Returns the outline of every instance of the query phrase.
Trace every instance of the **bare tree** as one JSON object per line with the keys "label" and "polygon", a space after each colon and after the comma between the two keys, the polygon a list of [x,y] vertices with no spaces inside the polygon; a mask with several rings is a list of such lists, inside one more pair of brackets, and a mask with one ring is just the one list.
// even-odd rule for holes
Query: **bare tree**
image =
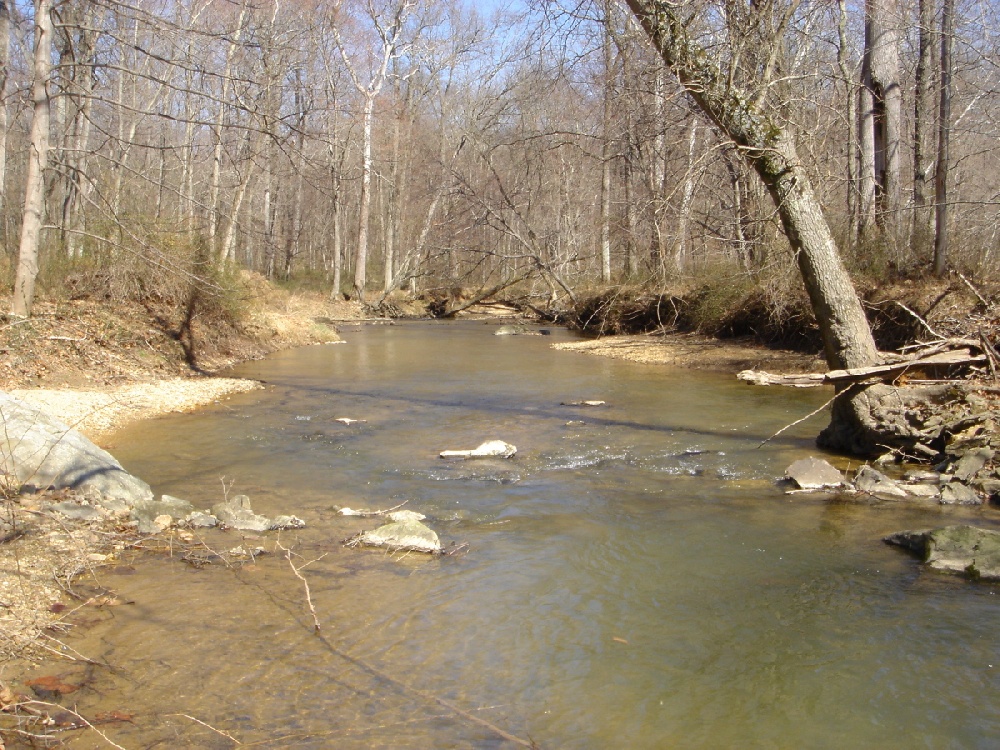
{"label": "bare tree", "polygon": [[8,124],[8,107],[6,99],[11,53],[11,24],[10,9],[6,0],[0,0],[0,245],[6,247],[6,193]]}
{"label": "bare tree", "polygon": [[950,161],[952,82],[952,56],[954,41],[954,0],[943,0],[941,25],[940,100],[937,162],[935,172],[935,198],[936,210],[934,256],[934,271],[937,276],[942,276],[947,272],[949,249],[948,220],[948,196]]}
{"label": "bare tree", "polygon": [[935,0],[918,0],[918,55],[915,73],[915,95],[913,107],[913,184],[914,214],[911,244],[918,258],[928,257],[934,229],[934,212],[930,204],[930,182],[928,174],[934,163],[932,158],[933,92],[933,46],[935,15]]}
{"label": "bare tree", "polygon": [[48,161],[50,114],[50,101],[48,89],[51,67],[52,37],[51,0],[34,0],[35,39],[34,43],[32,93],[33,109],[24,204],[16,275],[11,308],[12,314],[21,317],[30,317],[33,306],[38,265],[40,234],[44,209],[44,178]]}
{"label": "bare tree", "polygon": [[416,4],[416,0],[395,0],[381,12],[369,3],[367,7],[367,19],[372,25],[379,39],[379,49],[373,54],[365,78],[357,59],[353,62],[343,41],[340,25],[342,19],[338,16],[333,19],[333,27],[342,58],[356,89],[362,98],[362,170],[357,243],[355,254],[354,292],[363,302],[367,280],[368,242],[371,207],[372,145],[375,103],[386,81],[392,60],[402,52],[406,22]]}

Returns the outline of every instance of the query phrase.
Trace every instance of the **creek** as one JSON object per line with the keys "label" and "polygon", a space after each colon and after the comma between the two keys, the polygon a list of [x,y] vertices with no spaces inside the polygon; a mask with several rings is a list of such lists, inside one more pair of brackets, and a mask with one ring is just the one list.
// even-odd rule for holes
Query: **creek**
{"label": "creek", "polygon": [[[804,390],[749,387],[726,375],[630,363],[549,348],[572,335],[495,337],[483,323],[460,322],[348,328],[343,345],[301,348],[237,367],[232,375],[263,379],[269,387],[205,410],[146,422],[116,433],[110,451],[155,488],[207,508],[228,493],[246,493],[259,514],[297,514],[309,527],[279,535],[303,570],[322,631],[316,635],[302,584],[279,553],[241,568],[193,567],[167,555],[141,557],[98,574],[128,604],[93,612],[91,626],[68,637],[73,648],[112,667],[94,669],[77,705],[85,716],[115,709],[135,715],[132,722],[103,728],[121,746],[224,748],[242,746],[312,748],[517,748],[486,724],[545,748],[987,748],[1000,739],[1000,603],[995,587],[932,573],[879,538],[890,531],[944,525],[979,511],[872,507],[811,495],[787,495],[775,481],[793,460],[812,454],[822,415],[759,443],[822,404],[830,394]],[[341,540],[379,521],[337,516],[336,507],[385,508],[403,504],[425,514],[444,542],[469,545],[463,553],[445,558],[345,548]],[[473,447],[490,438],[518,447],[513,460],[442,461],[439,451]],[[212,531],[204,539],[213,548],[237,546],[244,534]],[[91,732],[77,732],[72,747],[107,747]],[[608,402],[594,409],[561,405],[586,398]],[[245,543],[272,547],[275,533]]]}

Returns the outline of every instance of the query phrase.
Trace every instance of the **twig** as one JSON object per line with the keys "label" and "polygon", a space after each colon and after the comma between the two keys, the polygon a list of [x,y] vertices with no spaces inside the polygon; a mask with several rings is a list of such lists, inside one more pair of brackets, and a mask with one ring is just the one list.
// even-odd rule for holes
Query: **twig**
{"label": "twig", "polygon": [[385,515],[401,508],[409,502],[406,500],[401,503],[388,509],[378,510],[366,510],[346,508],[342,508],[338,510],[338,514],[347,516],[368,517]]}
{"label": "twig", "polygon": [[929,325],[927,321],[902,302],[894,300],[895,303],[918,321],[929,332],[940,339],[946,338],[937,332]]}
{"label": "twig", "polygon": [[230,734],[222,730],[218,729],[203,721],[187,714],[180,713],[178,714],[169,714],[166,716],[179,716],[190,720],[205,727],[218,734],[230,740],[240,746],[244,744]]}
{"label": "twig", "polygon": [[[279,538],[276,542],[277,547],[285,553],[286,558],[293,573],[303,584],[307,603],[313,619],[315,632],[320,633],[322,628],[311,596],[311,590],[307,580],[300,572],[301,568],[297,568],[292,561],[292,551],[282,545]],[[321,557],[304,564],[303,567],[317,561],[329,553],[325,553]]]}
{"label": "twig", "polygon": [[985,299],[968,279],[960,272],[953,269],[952,272],[956,274],[968,287],[984,307],[989,308],[989,302]]}
{"label": "twig", "polygon": [[330,652],[370,674],[396,687],[404,692],[412,694],[439,705],[468,721],[483,727],[504,739],[524,747],[537,748],[535,743],[512,734],[486,720],[476,716],[447,700],[431,693],[412,687],[387,673],[338,648],[325,637],[321,631],[321,625],[312,602],[310,589],[307,581],[292,562],[291,551],[283,546],[278,539],[277,546],[284,551],[294,574],[303,582],[308,606],[314,619],[314,631],[317,637]]}
{"label": "twig", "polygon": [[[79,713],[73,710],[57,704],[38,701],[31,701],[32,704],[39,705],[65,712],[77,719],[87,728],[95,732],[106,742],[113,747],[119,750],[127,750],[112,740],[103,732]],[[25,704],[14,704],[17,706],[28,708]]]}
{"label": "twig", "polygon": [[825,403],[805,416],[783,427],[772,435],[761,442],[757,447],[757,449],[761,448],[767,443],[788,429],[805,421],[822,411],[833,403],[843,392],[836,394]]}

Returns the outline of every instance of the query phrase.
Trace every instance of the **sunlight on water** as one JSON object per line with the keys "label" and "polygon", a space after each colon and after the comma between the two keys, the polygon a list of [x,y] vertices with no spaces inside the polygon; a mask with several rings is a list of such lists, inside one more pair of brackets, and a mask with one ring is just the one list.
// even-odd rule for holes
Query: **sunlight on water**
{"label": "sunlight on water", "polygon": [[[107,729],[125,747],[233,747],[223,731],[246,745],[315,748],[502,748],[519,746],[500,732],[550,748],[774,748],[991,747],[1000,736],[998,604],[993,588],[931,574],[879,539],[886,532],[947,522],[944,510],[873,509],[784,494],[774,481],[788,463],[811,452],[819,420],[798,426],[758,448],[761,442],[827,399],[824,393],[750,388],[726,376],[619,362],[549,349],[552,337],[494,337],[482,323],[404,325],[347,332],[345,346],[304,348],[240,367],[237,374],[266,380],[270,388],[195,415],[175,415],[119,433],[112,452],[157,489],[207,507],[221,499],[223,480],[266,514],[295,513],[310,526],[280,536],[300,557],[323,630],[316,635],[300,583],[280,556],[262,557],[251,567],[194,569],[165,556],[138,562],[137,576],[105,575],[105,583],[136,603],[107,611],[105,622],[74,638],[73,646],[114,668],[93,672],[97,694],[81,698],[82,711],[119,709],[135,713],[134,724]],[[336,516],[335,506],[388,508],[403,502],[425,513],[444,541],[469,544],[464,556],[433,558],[343,548],[339,542],[376,521]],[[472,447],[494,437],[518,445],[512,461],[444,462],[439,450]],[[215,532],[204,537],[210,546],[236,546],[240,534]],[[582,399],[605,399],[607,406],[590,409],[560,405]],[[74,747],[105,746],[82,734]],[[346,426],[339,417],[367,420]]]}

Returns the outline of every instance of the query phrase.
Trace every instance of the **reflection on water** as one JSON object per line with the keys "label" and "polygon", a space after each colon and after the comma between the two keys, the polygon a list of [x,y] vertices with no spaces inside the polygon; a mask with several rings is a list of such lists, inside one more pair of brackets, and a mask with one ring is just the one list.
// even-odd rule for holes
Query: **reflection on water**
{"label": "reflection on water", "polygon": [[[878,541],[886,531],[945,522],[943,511],[878,510],[783,494],[772,482],[788,463],[810,452],[818,421],[797,426],[758,449],[760,442],[824,401],[823,393],[749,388],[722,376],[626,363],[548,349],[549,337],[492,337],[490,327],[466,323],[406,325],[349,332],[346,346],[304,348],[241,367],[237,374],[264,379],[271,387],[196,415],[175,415],[121,432],[112,452],[157,489],[208,507],[222,496],[223,483],[251,497],[258,513],[300,515],[309,528],[280,535],[307,579],[322,632],[315,633],[301,583],[279,554],[243,569],[194,569],[166,557],[139,564],[139,574],[104,579],[133,604],[106,611],[107,620],[72,642],[84,654],[114,666],[95,672],[94,691],[80,700],[83,712],[117,709],[136,713],[134,725],[108,727],[109,736],[126,747],[234,747],[233,739],[263,747],[341,748],[518,747],[498,730],[547,748],[890,747],[990,747],[999,735],[997,604],[993,588],[921,572],[913,561]],[[344,549],[339,542],[374,521],[336,516],[335,507],[389,507],[403,503],[426,514],[444,541],[470,544],[466,555],[438,558]],[[514,461],[442,462],[439,450],[471,447],[493,437],[519,446]],[[209,546],[234,547],[241,535],[217,532],[204,537]],[[559,405],[581,399],[605,399],[606,407],[587,409]],[[93,735],[80,735],[74,747],[102,746]],[[338,417],[367,420],[346,426]]]}

